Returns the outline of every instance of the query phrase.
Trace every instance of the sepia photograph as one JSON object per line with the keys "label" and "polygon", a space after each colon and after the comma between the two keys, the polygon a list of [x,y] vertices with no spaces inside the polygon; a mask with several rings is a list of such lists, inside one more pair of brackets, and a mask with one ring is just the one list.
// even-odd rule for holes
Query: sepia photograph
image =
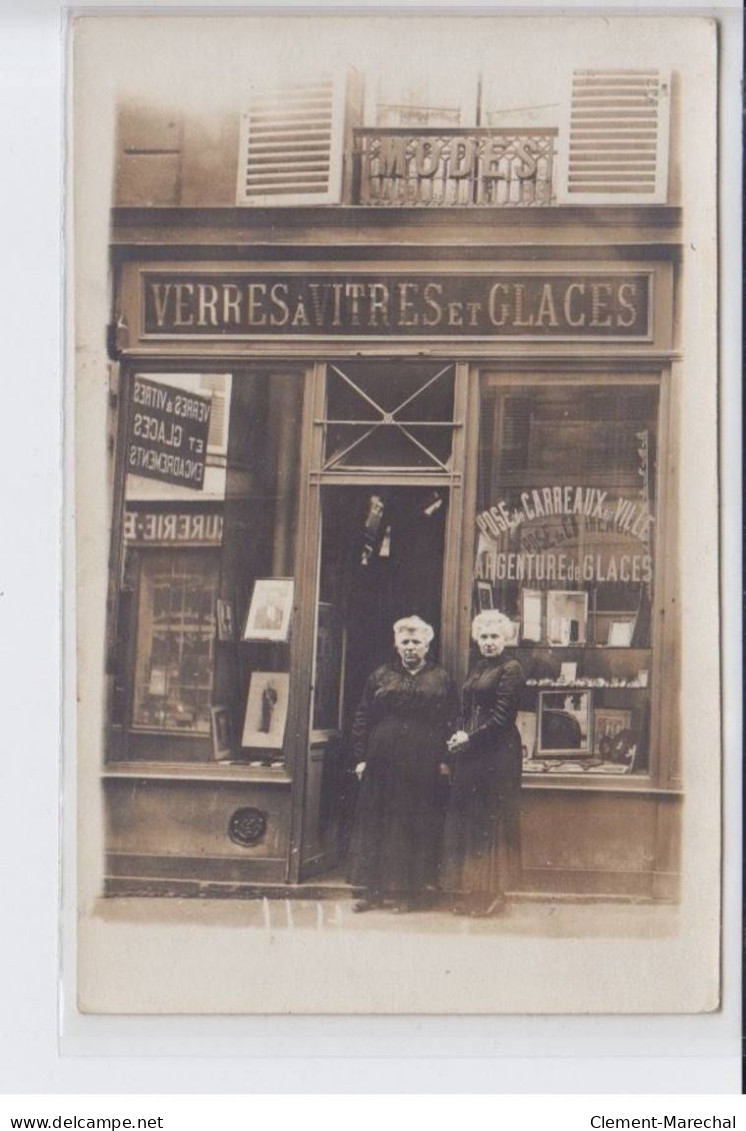
{"label": "sepia photograph", "polygon": [[212,706],[211,712],[213,751],[213,758],[218,759],[231,758],[234,753],[234,744],[232,721],[228,709],[223,706]]}
{"label": "sepia photograph", "polygon": [[[713,23],[699,18],[293,17],[75,19],[72,31],[72,89],[79,534],[79,612],[80,790],[100,819],[79,818],[79,1003],[84,1012],[672,1013],[716,1009],[719,1001],[720,747],[718,633],[716,34]],[[252,946],[252,969],[235,982],[212,973],[201,986],[142,970],[125,993],[115,969],[116,931],[127,923],[133,945],[175,933],[196,947],[195,902],[204,927],[213,913],[225,948]],[[239,750],[231,720],[243,721]]]}
{"label": "sepia photograph", "polygon": [[235,640],[235,619],[233,605],[230,601],[218,598],[216,602],[216,612],[218,640],[222,642],[230,642]]}
{"label": "sepia photograph", "polygon": [[251,601],[247,614],[243,636],[243,640],[286,642],[289,634],[292,611],[294,584],[292,579],[262,579],[255,582]]}
{"label": "sepia photograph", "polygon": [[253,672],[251,676],[241,743],[241,747],[256,747],[269,750],[282,750],[287,712],[287,697],[288,677],[286,673],[272,672]]}

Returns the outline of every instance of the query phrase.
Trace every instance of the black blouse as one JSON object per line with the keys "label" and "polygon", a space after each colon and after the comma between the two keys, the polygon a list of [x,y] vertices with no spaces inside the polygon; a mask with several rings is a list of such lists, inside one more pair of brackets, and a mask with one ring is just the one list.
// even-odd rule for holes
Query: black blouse
{"label": "black blouse", "polygon": [[518,661],[501,657],[483,658],[478,661],[465,681],[462,694],[464,729],[469,735],[469,747],[473,752],[481,751],[500,742],[514,727],[521,694],[525,681],[523,669]]}
{"label": "black blouse", "polygon": [[399,739],[406,743],[430,740],[440,747],[453,730],[458,716],[458,698],[454,683],[442,667],[432,661],[428,661],[417,673],[411,673],[399,662],[384,664],[373,672],[366,682],[361,701],[354,719],[352,731],[353,750],[356,761],[364,761],[377,753],[377,733],[384,745],[397,744]]}

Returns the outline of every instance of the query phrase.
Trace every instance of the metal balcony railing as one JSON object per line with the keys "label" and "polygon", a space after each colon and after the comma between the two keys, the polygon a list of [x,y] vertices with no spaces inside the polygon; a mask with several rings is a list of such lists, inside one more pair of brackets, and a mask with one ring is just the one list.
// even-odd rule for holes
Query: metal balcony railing
{"label": "metal balcony railing", "polygon": [[432,128],[361,128],[354,131],[353,203],[367,206],[480,207],[544,207],[555,203],[554,166],[556,129],[552,128]]}

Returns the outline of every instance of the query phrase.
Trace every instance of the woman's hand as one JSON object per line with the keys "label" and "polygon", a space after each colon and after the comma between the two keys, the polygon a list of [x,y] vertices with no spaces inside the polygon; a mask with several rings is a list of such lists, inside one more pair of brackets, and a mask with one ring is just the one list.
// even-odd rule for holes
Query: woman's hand
{"label": "woman's hand", "polygon": [[448,740],[447,747],[450,754],[458,754],[469,745],[469,736],[465,731],[459,730],[452,735]]}
{"label": "woman's hand", "polygon": [[356,764],[354,771],[359,781],[361,780],[366,768],[366,761],[361,761]]}

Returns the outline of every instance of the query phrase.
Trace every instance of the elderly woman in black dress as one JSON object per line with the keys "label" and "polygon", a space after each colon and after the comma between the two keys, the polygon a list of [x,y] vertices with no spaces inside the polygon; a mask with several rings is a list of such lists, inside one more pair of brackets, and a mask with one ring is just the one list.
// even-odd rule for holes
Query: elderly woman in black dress
{"label": "elderly woman in black dress", "polygon": [[471,632],[481,655],[465,682],[462,693],[463,729],[456,732],[448,741],[452,782],[444,835],[441,868],[441,888],[455,897],[454,912],[479,916],[498,914],[505,907],[505,893],[515,878],[519,863],[520,841],[519,812],[521,777],[521,741],[515,722],[525,677],[520,663],[502,654],[513,633],[512,621],[496,610],[487,610],[475,616]]}
{"label": "elderly woman in black dress", "polygon": [[348,859],[348,880],[365,891],[353,909],[360,913],[392,901],[397,911],[412,911],[420,902],[427,887],[435,884],[443,815],[441,776],[445,772],[446,742],[458,716],[458,701],[454,683],[440,666],[426,657],[434,634],[431,627],[415,615],[395,622],[394,637],[397,659],[378,668],[368,679],[353,723],[353,742],[357,773],[361,780]]}

